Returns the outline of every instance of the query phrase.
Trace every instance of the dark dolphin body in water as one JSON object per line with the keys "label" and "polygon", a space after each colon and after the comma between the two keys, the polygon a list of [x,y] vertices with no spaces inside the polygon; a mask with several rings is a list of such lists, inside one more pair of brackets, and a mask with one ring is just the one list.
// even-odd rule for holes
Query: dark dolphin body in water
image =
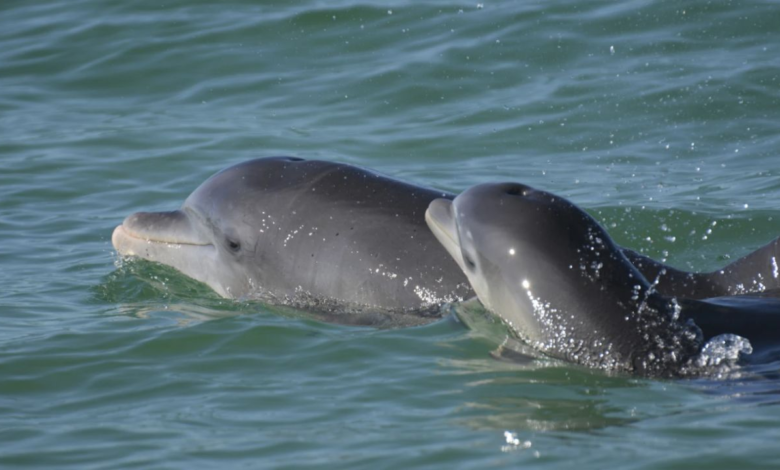
{"label": "dark dolphin body in water", "polygon": [[[434,200],[426,213],[426,219],[432,231],[463,270],[484,306],[499,316],[520,339],[545,354],[592,367],[650,375],[674,375],[701,362],[701,353],[706,341],[720,335],[736,334],[758,342],[780,339],[780,305],[770,290],[763,295],[727,296],[747,291],[746,284],[762,291],[778,288],[776,241],[715,273],[693,274],[675,270],[616,245],[605,231],[593,218],[566,199],[516,183],[476,185],[455,198]],[[697,297],[727,295],[716,299],[701,300]]]}
{"label": "dark dolphin body in water", "polygon": [[151,213],[141,212],[130,215],[113,232],[112,242],[118,253],[166,264],[207,285],[224,297],[257,299],[330,315],[326,320],[347,323],[385,324],[391,326],[421,324],[441,317],[440,305],[474,295],[465,277],[425,225],[424,214],[431,200],[452,195],[397,181],[354,166],[330,162],[280,157],[251,160],[220,171],[197,188],[176,211]]}

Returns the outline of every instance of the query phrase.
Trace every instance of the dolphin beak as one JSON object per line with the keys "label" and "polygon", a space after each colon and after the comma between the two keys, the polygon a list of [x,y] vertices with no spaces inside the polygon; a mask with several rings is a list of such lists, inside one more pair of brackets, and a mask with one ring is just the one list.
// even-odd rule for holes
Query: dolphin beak
{"label": "dolphin beak", "polygon": [[206,246],[212,244],[194,228],[187,214],[179,210],[168,212],[140,212],[132,214],[125,219],[122,224],[116,227],[112,235],[112,243],[119,254],[125,256],[136,256],[157,261],[159,257],[151,254],[161,252],[174,246]]}
{"label": "dolphin beak", "polygon": [[200,235],[194,228],[188,216],[183,212],[178,210],[169,212],[140,212],[132,214],[126,218],[120,226],[116,227],[112,236],[112,243],[120,254],[129,256],[136,255],[134,248],[139,242],[145,245],[153,244],[206,246],[211,243]]}
{"label": "dolphin beak", "polygon": [[432,201],[425,213],[425,219],[428,226],[434,235],[465,273],[465,269],[457,230],[457,226],[453,212],[453,204],[451,200],[440,198]]}

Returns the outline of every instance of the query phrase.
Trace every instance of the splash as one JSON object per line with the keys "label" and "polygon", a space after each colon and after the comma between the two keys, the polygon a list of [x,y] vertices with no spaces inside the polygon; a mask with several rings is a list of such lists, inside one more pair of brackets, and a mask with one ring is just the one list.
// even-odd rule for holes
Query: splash
{"label": "splash", "polygon": [[[532,448],[532,442],[527,440],[525,441],[520,441],[517,437],[516,433],[509,431],[504,431],[504,437],[507,444],[501,447],[502,452],[510,452],[518,450],[527,449]],[[535,455],[538,459],[539,455]],[[534,453],[538,454],[538,451]]]}
{"label": "splash", "polygon": [[752,354],[753,348],[748,339],[734,334],[724,334],[713,337],[705,344],[696,360],[697,367],[710,367],[734,363],[743,356]]}

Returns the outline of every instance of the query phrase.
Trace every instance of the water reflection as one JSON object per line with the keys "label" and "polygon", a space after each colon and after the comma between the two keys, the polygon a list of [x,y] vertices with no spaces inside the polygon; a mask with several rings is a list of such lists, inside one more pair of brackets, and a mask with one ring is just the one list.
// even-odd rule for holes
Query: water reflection
{"label": "water reflection", "polygon": [[464,403],[458,407],[456,423],[477,429],[499,431],[512,430],[522,437],[522,432],[590,431],[660,418],[679,417],[735,408],[771,405],[780,403],[780,351],[760,365],[745,364],[709,370],[708,374],[694,379],[664,380],[642,379],[580,367],[540,356],[512,338],[508,331],[477,303],[467,302],[450,306],[453,315],[471,328],[466,335],[474,344],[468,356],[445,361],[452,374],[471,376],[463,391]]}
{"label": "water reflection", "polygon": [[117,260],[117,269],[104,277],[100,284],[92,287],[92,300],[97,303],[113,304],[112,314],[143,319],[155,319],[175,322],[182,326],[186,326],[196,322],[201,322],[235,316],[250,312],[257,312],[262,307],[246,302],[242,302],[221,298],[206,286],[181,274],[169,267],[139,260]]}

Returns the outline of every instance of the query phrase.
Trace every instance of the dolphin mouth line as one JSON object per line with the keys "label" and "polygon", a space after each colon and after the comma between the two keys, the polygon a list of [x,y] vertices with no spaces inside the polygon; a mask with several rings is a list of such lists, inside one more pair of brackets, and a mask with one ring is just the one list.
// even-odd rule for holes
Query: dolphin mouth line
{"label": "dolphin mouth line", "polygon": [[445,249],[453,258],[462,270],[466,272],[461,252],[460,243],[457,233],[456,223],[452,215],[452,202],[444,199],[437,199],[432,201],[425,213],[425,220],[429,228]]}
{"label": "dolphin mouth line", "polygon": [[425,219],[429,226],[435,234],[440,234],[445,237],[446,237],[448,241],[454,245],[458,245],[460,241],[456,239],[450,231],[448,231],[446,227],[430,214],[430,211],[426,211],[425,215]]}
{"label": "dolphin mouth line", "polygon": [[210,243],[197,243],[189,241],[166,239],[157,239],[146,236],[139,235],[135,233],[123,224],[117,226],[114,231],[114,235],[112,238],[118,235],[125,236],[131,239],[143,242],[165,245],[182,245],[200,247],[214,246]]}

